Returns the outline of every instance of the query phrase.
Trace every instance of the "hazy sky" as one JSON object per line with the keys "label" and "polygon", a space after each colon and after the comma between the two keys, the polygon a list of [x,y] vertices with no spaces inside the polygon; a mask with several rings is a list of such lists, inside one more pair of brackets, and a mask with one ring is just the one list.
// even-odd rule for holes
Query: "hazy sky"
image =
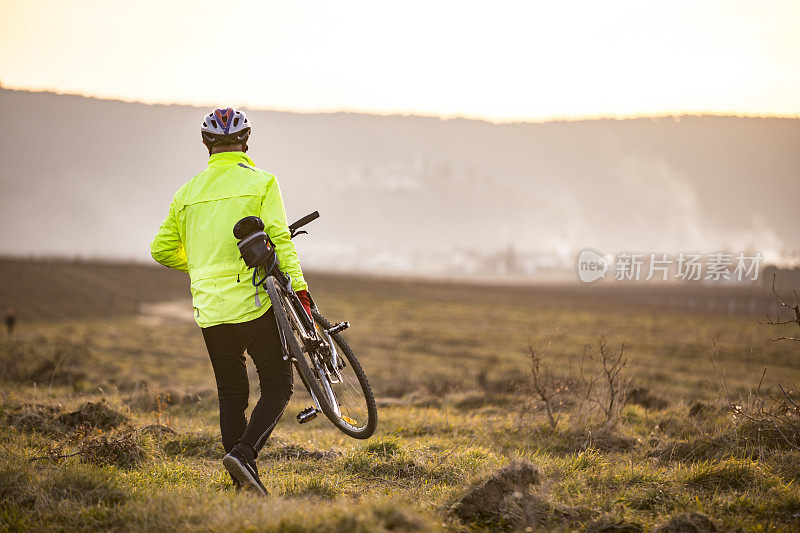
{"label": "hazy sky", "polygon": [[11,88],[42,89],[151,102],[242,105],[295,111],[344,110],[471,116],[501,121],[563,117],[652,115],[688,112],[800,115],[800,1],[741,1],[729,0],[609,1],[561,2],[311,1],[298,2],[169,0],[0,0],[0,83]]}

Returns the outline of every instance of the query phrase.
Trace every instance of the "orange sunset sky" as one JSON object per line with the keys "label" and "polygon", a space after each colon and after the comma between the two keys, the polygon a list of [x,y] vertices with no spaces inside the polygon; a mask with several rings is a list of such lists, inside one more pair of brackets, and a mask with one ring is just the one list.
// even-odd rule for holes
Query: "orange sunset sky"
{"label": "orange sunset sky", "polygon": [[229,1],[0,0],[0,83],[7,88],[47,90],[153,103],[227,104],[295,111],[350,111],[475,117],[496,121],[698,113],[795,116],[800,115],[800,1],[715,1],[547,2],[315,1],[293,2]]}

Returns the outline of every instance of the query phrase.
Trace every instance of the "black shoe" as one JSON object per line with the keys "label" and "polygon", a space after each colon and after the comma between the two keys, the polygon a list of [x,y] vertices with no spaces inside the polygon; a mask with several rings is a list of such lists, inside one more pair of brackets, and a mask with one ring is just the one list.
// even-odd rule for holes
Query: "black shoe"
{"label": "black shoe", "polygon": [[232,486],[236,493],[240,492],[242,486],[238,479],[234,477],[231,474],[232,482]]}
{"label": "black shoe", "polygon": [[253,455],[252,450],[241,444],[237,444],[223,459],[223,464],[229,473],[240,482],[243,487],[257,492],[262,495],[266,496],[267,492],[260,480],[258,472]]}

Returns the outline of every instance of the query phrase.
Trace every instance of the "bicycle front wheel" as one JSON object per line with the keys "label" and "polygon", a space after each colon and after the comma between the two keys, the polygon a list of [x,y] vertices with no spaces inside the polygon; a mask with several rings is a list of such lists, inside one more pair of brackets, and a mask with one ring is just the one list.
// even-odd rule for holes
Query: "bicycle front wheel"
{"label": "bicycle front wheel", "polygon": [[329,336],[325,330],[331,329],[331,324],[316,308],[312,308],[312,314],[318,332],[331,349],[337,371],[326,375],[326,381],[323,385],[330,407],[331,413],[325,412],[326,416],[344,433],[354,438],[367,439],[373,434],[377,425],[377,410],[373,393],[363,370],[355,355],[339,332]]}

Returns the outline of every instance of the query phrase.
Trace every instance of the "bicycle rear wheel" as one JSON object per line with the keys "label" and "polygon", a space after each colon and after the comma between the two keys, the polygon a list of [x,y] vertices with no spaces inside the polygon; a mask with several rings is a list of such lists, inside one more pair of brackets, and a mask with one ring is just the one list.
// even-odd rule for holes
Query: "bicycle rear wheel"
{"label": "bicycle rear wheel", "polygon": [[377,425],[377,410],[373,393],[363,370],[353,351],[339,333],[328,335],[326,330],[332,327],[328,320],[316,308],[312,308],[312,314],[318,332],[330,346],[337,358],[345,363],[334,375],[328,374],[327,379],[323,385],[332,413],[325,412],[326,416],[344,433],[354,438],[367,439],[373,434]]}

